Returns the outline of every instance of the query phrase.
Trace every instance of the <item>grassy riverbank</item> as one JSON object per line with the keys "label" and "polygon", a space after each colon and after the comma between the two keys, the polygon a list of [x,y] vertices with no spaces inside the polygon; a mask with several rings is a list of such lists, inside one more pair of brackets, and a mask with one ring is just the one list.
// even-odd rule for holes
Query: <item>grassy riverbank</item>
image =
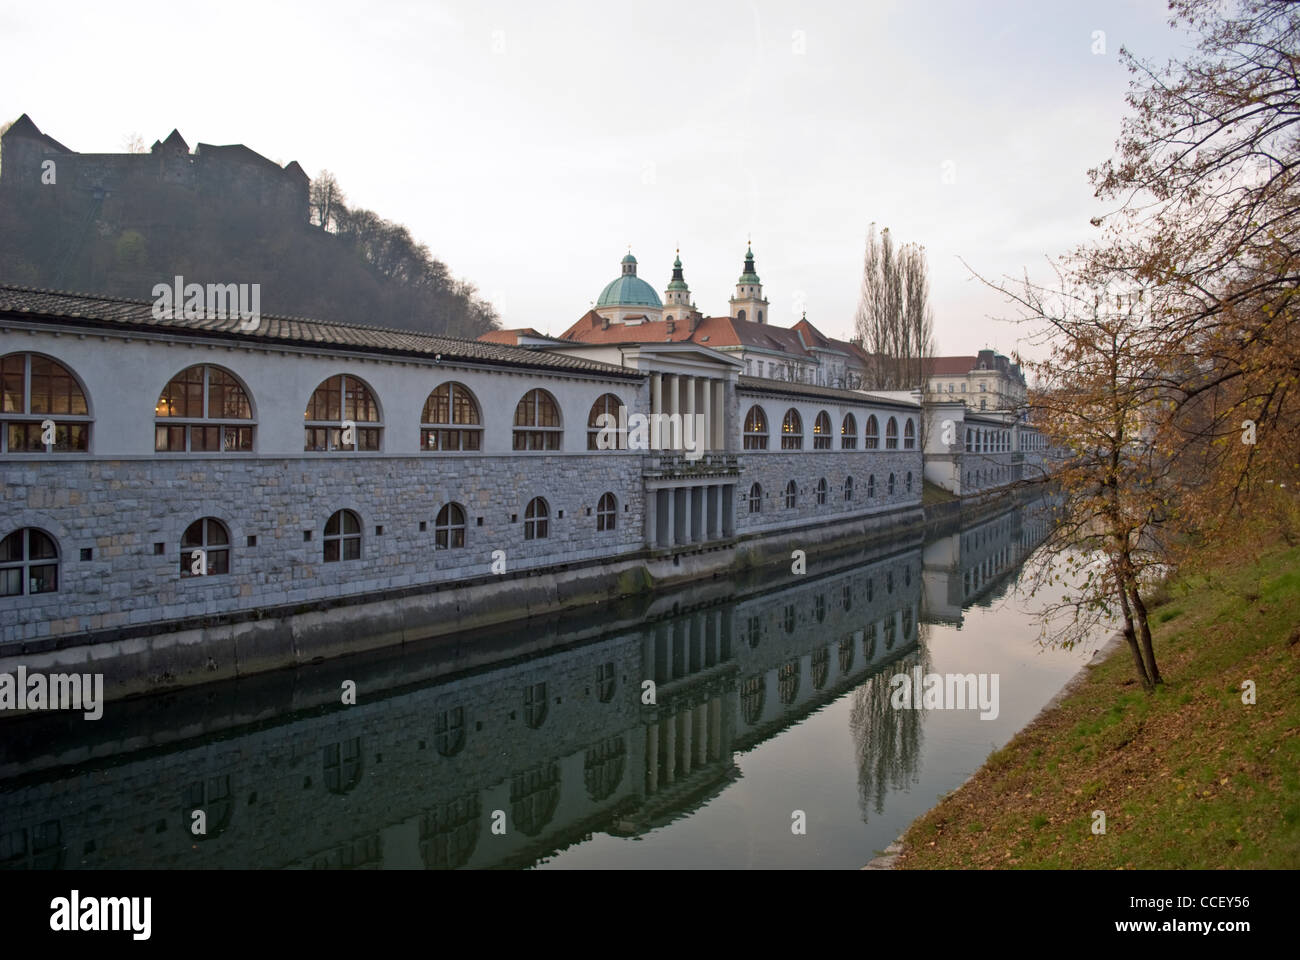
{"label": "grassy riverbank", "polygon": [[[1300,548],[1267,547],[1253,565],[1175,580],[1152,615],[1155,648],[1166,683],[1155,695],[1145,695],[1134,679],[1132,659],[1126,644],[1089,671],[1068,696],[992,755],[974,778],[910,827],[898,868],[1300,868]],[[1256,683],[1256,705],[1242,704],[1242,681]],[[1094,810],[1105,811],[1105,835],[1092,834]]]}

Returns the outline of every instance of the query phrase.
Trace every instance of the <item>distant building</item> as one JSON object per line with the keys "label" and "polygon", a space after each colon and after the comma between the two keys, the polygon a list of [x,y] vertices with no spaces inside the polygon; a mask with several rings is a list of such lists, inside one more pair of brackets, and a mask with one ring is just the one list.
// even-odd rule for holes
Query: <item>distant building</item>
{"label": "distant building", "polygon": [[[649,283],[637,276],[637,259],[629,252],[621,261],[621,274],[603,288],[593,308],[557,338],[564,341],[598,344],[637,343],[693,343],[722,353],[740,362],[743,376],[844,389],[861,388],[870,359],[857,343],[828,337],[804,317],[790,329],[772,325],[752,249],[748,249],[726,316],[706,316],[695,306],[678,253],[662,301]],[[493,341],[518,345],[538,345],[536,331],[527,329],[492,333]]]}
{"label": "distant building", "polygon": [[286,217],[305,222],[308,216],[309,177],[296,161],[281,166],[241,144],[221,145],[199,143],[193,151],[176,129],[161,141],[155,141],[148,153],[77,153],[41,131],[25,113],[0,138],[0,188],[30,192],[48,191],[65,206],[85,205],[134,188],[140,181],[175,185],[198,194],[224,198],[234,197],[285,213]]}
{"label": "distant building", "polygon": [[1022,410],[1027,399],[1027,387],[1020,365],[1000,354],[986,348],[974,356],[950,356],[929,358],[925,364],[927,399],[952,399],[965,401],[972,409],[994,411]]}

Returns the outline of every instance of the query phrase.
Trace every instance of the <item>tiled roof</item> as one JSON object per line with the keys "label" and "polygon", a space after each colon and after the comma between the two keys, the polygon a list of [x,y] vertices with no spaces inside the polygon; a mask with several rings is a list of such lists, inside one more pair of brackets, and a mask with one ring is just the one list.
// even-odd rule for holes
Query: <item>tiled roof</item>
{"label": "tiled roof", "polygon": [[930,376],[951,376],[964,375],[972,371],[977,363],[977,356],[951,356],[949,357],[933,357],[926,360],[924,365],[925,375]]}
{"label": "tiled roof", "polygon": [[238,316],[225,319],[154,319],[151,302],[38,289],[0,284],[0,319],[36,320],[58,324],[151,330],[183,337],[193,336],[216,337],[278,345],[300,345],[344,351],[362,351],[421,357],[440,356],[448,360],[569,372],[585,372],[630,379],[643,378],[643,373],[614,365],[568,356],[462,338],[443,337],[389,328],[288,317],[262,315],[256,330],[243,331]]}
{"label": "tiled roof", "polygon": [[798,398],[820,399],[899,407],[914,410],[918,409],[917,404],[857,391],[800,383],[796,381],[782,381],[741,375],[738,379],[738,388],[744,392]]}
{"label": "tiled roof", "polygon": [[478,342],[507,345],[518,345],[518,341],[521,336],[534,337],[540,338],[544,336],[532,328],[514,328],[512,329],[498,329],[489,331],[476,338]]}
{"label": "tiled roof", "polygon": [[714,348],[733,346],[745,346],[805,357],[809,354],[794,331],[752,321],[743,321],[728,317],[702,317],[692,333],[689,318],[673,320],[671,333],[666,320],[632,324],[610,322],[606,327],[604,319],[594,311],[590,311],[561,335],[560,339],[597,344],[691,342]]}

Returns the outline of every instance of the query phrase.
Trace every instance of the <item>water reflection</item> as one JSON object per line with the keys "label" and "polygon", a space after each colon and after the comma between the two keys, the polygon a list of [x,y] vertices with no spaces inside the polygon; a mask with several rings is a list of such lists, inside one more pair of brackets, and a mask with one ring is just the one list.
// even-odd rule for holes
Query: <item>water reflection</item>
{"label": "water reflection", "polygon": [[[1043,508],[1030,506],[884,552],[844,558],[837,573],[709,583],[671,596],[476,637],[462,638],[113,706],[95,723],[50,714],[7,722],[0,752],[0,867],[120,867],[480,868],[528,866],[599,833],[618,838],[640,838],[711,804],[741,775],[736,760],[835,701],[850,697],[849,729],[856,758],[860,820],[881,811],[888,795],[915,781],[923,750],[924,712],[890,710],[888,677],[918,665],[929,671],[925,624],[960,622],[964,610],[1001,592],[1047,528]],[[356,706],[338,703],[345,679],[357,684]],[[195,809],[206,816],[206,834],[192,833]]]}

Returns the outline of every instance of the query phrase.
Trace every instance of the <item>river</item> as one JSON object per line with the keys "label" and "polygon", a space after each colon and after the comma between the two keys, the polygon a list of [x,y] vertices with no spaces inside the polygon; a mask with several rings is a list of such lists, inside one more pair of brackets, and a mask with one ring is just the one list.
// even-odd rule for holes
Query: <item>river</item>
{"label": "river", "polygon": [[[1042,649],[1036,613],[1051,596],[1028,596],[1019,573],[1047,533],[1048,510],[1032,502],[954,529],[796,572],[713,580],[670,595],[629,601],[606,609],[107,705],[100,721],[63,713],[5,719],[0,730],[0,867],[329,868],[860,868],[1024,726],[1090,656],[1092,648]],[[983,709],[901,709],[894,694],[917,667],[922,675],[974,675],[998,696]]]}

